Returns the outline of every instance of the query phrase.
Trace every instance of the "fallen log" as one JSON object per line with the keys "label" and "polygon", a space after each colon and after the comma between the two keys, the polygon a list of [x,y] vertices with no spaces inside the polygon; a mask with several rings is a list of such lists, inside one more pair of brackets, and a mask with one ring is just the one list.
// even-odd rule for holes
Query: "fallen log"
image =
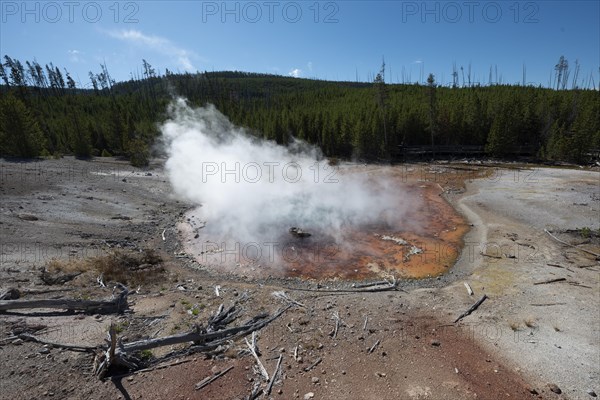
{"label": "fallen log", "polygon": [[82,311],[93,314],[98,314],[121,313],[127,309],[127,297],[129,290],[125,287],[121,285],[122,291],[118,296],[111,300],[106,301],[92,300],[64,299],[44,299],[22,300],[0,300],[0,311],[4,311],[20,309],[60,309],[74,311]]}
{"label": "fallen log", "polygon": [[454,322],[455,323],[456,323],[465,317],[469,315],[474,311],[488,298],[486,294],[484,294],[480,299],[467,310],[458,317]]}

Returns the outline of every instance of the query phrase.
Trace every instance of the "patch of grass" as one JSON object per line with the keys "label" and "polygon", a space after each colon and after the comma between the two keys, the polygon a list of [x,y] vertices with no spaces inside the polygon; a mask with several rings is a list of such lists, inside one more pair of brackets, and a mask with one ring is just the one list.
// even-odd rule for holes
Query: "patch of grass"
{"label": "patch of grass", "polygon": [[154,356],[151,350],[141,350],[139,354],[139,358],[143,360],[149,360],[153,358]]}
{"label": "patch of grass", "polygon": [[115,324],[115,332],[118,334],[122,333],[129,325],[129,321],[122,321]]}
{"label": "patch of grass", "polygon": [[580,233],[582,237],[587,239],[588,238],[591,236],[592,232],[591,228],[587,227],[584,227],[580,229]]}

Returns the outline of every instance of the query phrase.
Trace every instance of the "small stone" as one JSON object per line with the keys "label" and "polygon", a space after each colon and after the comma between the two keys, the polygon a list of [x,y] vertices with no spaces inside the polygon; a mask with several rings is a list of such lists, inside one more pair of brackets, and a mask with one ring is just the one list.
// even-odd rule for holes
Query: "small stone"
{"label": "small stone", "polygon": [[548,388],[553,392],[557,394],[561,394],[562,392],[562,391],[557,385],[552,383],[548,383]]}
{"label": "small stone", "polygon": [[386,377],[386,373],[378,372],[376,372],[376,376],[379,377]]}
{"label": "small stone", "polygon": [[341,373],[342,375],[346,375],[346,371],[344,370],[342,370]]}
{"label": "small stone", "polygon": [[441,342],[437,340],[433,339],[435,340],[431,340],[430,344],[433,346],[438,347],[441,345]]}
{"label": "small stone", "polygon": [[315,384],[319,383],[320,379],[317,377],[312,377],[311,381],[312,381],[313,384]]}
{"label": "small stone", "polygon": [[305,394],[303,398],[305,399],[303,400],[309,400],[313,398],[314,398],[314,394],[313,392],[309,392]]}
{"label": "small stone", "polygon": [[595,397],[593,398],[597,397],[597,395],[593,390],[588,390],[587,393],[589,395],[592,397]]}
{"label": "small stone", "polygon": [[50,352],[50,350],[48,348],[44,347],[39,350],[40,355],[41,354],[49,354]]}
{"label": "small stone", "polygon": [[283,392],[282,389],[278,389],[277,392],[280,396]]}
{"label": "small stone", "polygon": [[127,378],[127,380],[128,382],[132,382],[134,380],[133,376],[131,376]]}
{"label": "small stone", "polygon": [[528,388],[528,391],[533,395],[537,395],[540,393],[534,388]]}

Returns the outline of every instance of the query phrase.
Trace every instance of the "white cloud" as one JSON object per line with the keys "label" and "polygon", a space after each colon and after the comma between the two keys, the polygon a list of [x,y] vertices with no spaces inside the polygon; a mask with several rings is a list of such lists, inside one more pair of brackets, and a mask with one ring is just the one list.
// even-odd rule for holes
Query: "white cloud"
{"label": "white cloud", "polygon": [[413,64],[422,64],[423,62],[423,60],[419,59],[418,59],[414,61],[413,60]]}
{"label": "white cloud", "polygon": [[287,74],[290,76],[297,78],[302,74],[302,70],[301,70],[297,68],[292,70]]}
{"label": "white cloud", "polygon": [[186,71],[196,71],[196,69],[193,65],[191,59],[192,58],[196,57],[196,54],[186,49],[178,47],[168,39],[159,36],[151,35],[147,35],[138,30],[130,29],[131,30],[109,31],[108,34],[112,37],[122,41],[128,42],[138,46],[150,48],[152,50],[171,58],[177,65],[179,67]]}

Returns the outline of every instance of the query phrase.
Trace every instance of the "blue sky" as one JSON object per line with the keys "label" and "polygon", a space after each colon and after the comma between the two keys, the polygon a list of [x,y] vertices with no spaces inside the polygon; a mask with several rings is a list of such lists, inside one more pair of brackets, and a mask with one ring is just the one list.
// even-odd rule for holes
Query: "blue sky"
{"label": "blue sky", "polygon": [[426,79],[428,73],[434,73],[438,82],[447,85],[452,82],[452,68],[455,63],[462,83],[461,65],[466,79],[470,63],[472,81],[487,84],[492,66],[492,82],[502,79],[502,83],[521,83],[524,63],[527,83],[547,86],[555,65],[562,54],[573,68],[577,59],[581,66],[578,84],[587,87],[591,74],[597,88],[600,82],[600,9],[598,1],[449,1],[435,2],[407,1],[228,1],[49,1],[27,2],[1,0],[0,53],[23,61],[36,59],[41,64],[51,63],[67,69],[81,86],[89,86],[88,71],[100,72],[100,63],[105,62],[114,79],[127,80],[132,72],[141,70],[142,57],[163,74],[166,68],[172,71],[238,70],[334,80],[371,80],[379,68],[383,55],[387,64],[386,77],[387,82],[417,81]]}

